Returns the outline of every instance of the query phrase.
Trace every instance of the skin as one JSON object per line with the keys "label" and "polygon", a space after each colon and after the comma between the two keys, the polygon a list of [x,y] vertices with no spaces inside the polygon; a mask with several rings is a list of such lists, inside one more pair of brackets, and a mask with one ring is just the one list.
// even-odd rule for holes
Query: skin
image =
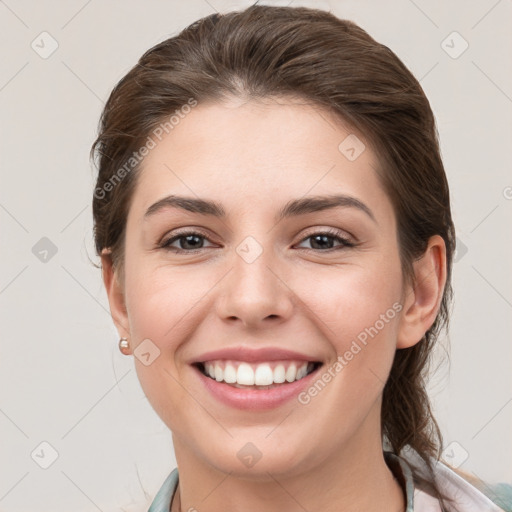
{"label": "skin", "polygon": [[[380,417],[383,390],[396,350],[415,345],[436,319],[446,278],[445,244],[439,235],[431,238],[424,256],[414,263],[416,286],[404,282],[399,257],[395,214],[376,173],[380,160],[360,133],[366,149],[354,162],[347,159],[337,148],[352,130],[320,109],[289,100],[243,101],[235,100],[196,106],[146,157],[130,208],[126,227],[124,276],[114,270],[108,250],[102,256],[103,276],[114,321],[121,336],[129,338],[132,352],[146,338],[156,345],[161,353],[148,367],[134,357],[138,377],[147,398],[172,433],[179,473],[179,497],[173,501],[173,510],[226,511],[405,511],[404,493],[383,460]],[[313,355],[328,367],[347,351],[358,334],[375,323],[396,302],[403,308],[306,406],[294,399],[269,411],[241,411],[218,402],[204,387],[188,362],[207,351],[227,347],[279,347]],[[353,206],[310,213],[274,223],[274,214],[291,199],[335,192],[354,196],[370,208],[376,221]],[[170,208],[144,219],[145,212],[153,203],[170,194],[211,199],[221,203],[227,214],[224,220]],[[199,239],[199,252],[177,254],[159,247],[159,242],[171,239],[178,228],[201,228],[208,238]],[[321,248],[310,237],[330,227],[357,244],[346,248],[335,238],[327,239],[336,250]],[[248,235],[256,239],[264,252],[249,264],[235,250]],[[253,467],[246,467],[236,455],[250,441],[263,455]],[[183,238],[174,242],[172,247],[192,251]]]}

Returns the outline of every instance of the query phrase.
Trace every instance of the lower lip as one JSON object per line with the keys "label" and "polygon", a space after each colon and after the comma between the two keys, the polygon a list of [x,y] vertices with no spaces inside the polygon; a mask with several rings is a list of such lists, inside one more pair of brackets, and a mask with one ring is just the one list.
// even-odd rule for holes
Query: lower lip
{"label": "lower lip", "polygon": [[303,389],[309,386],[321,366],[320,366],[311,373],[299,380],[291,383],[282,384],[270,389],[247,389],[237,388],[223,382],[219,382],[211,378],[204,375],[199,368],[195,367],[194,368],[205,386],[213,396],[223,403],[234,408],[249,410],[266,410],[275,408],[298,396]]}

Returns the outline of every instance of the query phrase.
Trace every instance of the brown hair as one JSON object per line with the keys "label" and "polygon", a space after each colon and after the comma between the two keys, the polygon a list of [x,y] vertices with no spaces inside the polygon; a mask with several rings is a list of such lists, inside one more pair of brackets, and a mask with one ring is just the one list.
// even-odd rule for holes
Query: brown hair
{"label": "brown hair", "polygon": [[[365,136],[378,155],[381,165],[377,171],[393,206],[397,220],[400,255],[405,280],[413,281],[412,262],[423,254],[431,235],[440,235],[446,244],[447,280],[437,318],[422,340],[411,348],[397,350],[389,377],[383,392],[382,421],[383,438],[397,455],[408,444],[430,465],[429,457],[439,458],[442,446],[442,436],[432,413],[425,387],[425,380],[433,346],[443,326],[447,326],[452,292],[450,281],[455,238],[450,208],[449,189],[440,153],[434,116],[420,84],[392,51],[376,41],[357,25],[320,10],[298,7],[275,7],[254,5],[242,11],[211,15],[195,22],[177,35],[152,47],[114,88],[106,104],[101,118],[99,135],[90,153],[97,154],[99,171],[93,202],[95,243],[98,254],[105,248],[111,249],[113,262],[122,274],[125,224],[140,165],[134,156],[157,128],[174,113],[178,117],[186,104],[220,101],[230,96],[258,99],[277,97],[297,97],[329,110],[347,125]],[[437,487],[433,480],[431,490],[440,498]],[[125,165],[132,157],[132,167],[128,170]]]}

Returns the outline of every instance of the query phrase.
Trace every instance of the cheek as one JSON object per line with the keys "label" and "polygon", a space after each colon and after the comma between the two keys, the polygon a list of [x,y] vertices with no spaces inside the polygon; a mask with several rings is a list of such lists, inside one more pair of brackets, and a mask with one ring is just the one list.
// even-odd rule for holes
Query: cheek
{"label": "cheek", "polygon": [[[144,267],[144,262],[133,260],[131,271],[127,260],[126,287],[127,309],[134,349],[134,361],[138,379],[145,394],[155,410],[172,431],[180,432],[184,422],[182,404],[190,402],[190,395],[181,383],[183,380],[183,364],[179,361],[180,347],[193,336],[198,325],[206,318],[202,301],[213,283],[208,287],[205,279],[190,270],[181,270],[166,268]],[[158,355],[149,364],[137,356],[146,351],[150,339],[149,347]]]}
{"label": "cheek", "polygon": [[330,345],[332,357],[320,373],[317,380],[298,399],[312,415],[327,426],[323,432],[344,439],[354,435],[384,388],[394,358],[400,313],[402,309],[401,299],[401,272],[399,264],[394,265],[389,258],[387,264],[381,260],[370,266],[346,268],[317,278],[307,297],[303,288],[301,292],[307,299],[307,305],[314,314],[315,325],[322,329],[320,337],[324,337]]}
{"label": "cheek", "polygon": [[201,283],[200,273],[187,265],[179,266],[166,265],[162,262],[163,258],[153,253],[145,254],[134,241],[127,241],[126,258],[126,292],[127,310],[132,332],[137,337],[136,344],[141,337],[151,338],[162,350],[166,348],[162,344],[165,338],[169,344],[178,339],[174,334],[175,330],[181,328],[181,323],[187,323],[188,319],[187,315],[194,307],[206,292],[204,279]]}
{"label": "cheek", "polygon": [[402,309],[401,298],[402,276],[398,259],[390,258],[375,258],[371,265],[342,267],[338,270],[330,269],[324,275],[317,273],[313,287],[303,288],[300,293],[316,318],[315,325],[321,328],[321,335],[328,340],[333,356],[327,366],[326,371],[330,368],[330,375],[324,375],[329,380],[334,374],[331,399],[338,404],[344,403],[350,411],[360,408],[365,400],[370,404],[381,391],[388,376],[395,353],[400,314]]}
{"label": "cheek", "polygon": [[175,272],[167,271],[157,272],[150,275],[135,277],[132,273],[132,278],[126,285],[128,315],[130,320],[130,328],[136,345],[144,339],[149,338],[156,344],[161,351],[171,355],[182,342],[187,339],[195,314],[195,310],[201,308],[201,299],[208,291],[203,280],[202,282],[190,272],[186,278],[181,277]]}
{"label": "cheek", "polygon": [[[347,349],[347,340],[356,339],[362,333],[375,326],[378,331],[390,331],[389,327],[396,324],[397,312],[400,308],[399,303],[401,296],[401,271],[399,265],[391,262],[384,263],[379,259],[372,265],[359,266],[353,265],[337,269],[329,269],[326,273],[316,272],[314,280],[304,275],[302,279],[297,279],[295,291],[300,290],[299,295],[321,322],[316,323],[325,326],[325,334],[331,341],[334,347],[340,351]],[[302,288],[297,288],[302,281]],[[359,337],[364,340],[364,333]]]}

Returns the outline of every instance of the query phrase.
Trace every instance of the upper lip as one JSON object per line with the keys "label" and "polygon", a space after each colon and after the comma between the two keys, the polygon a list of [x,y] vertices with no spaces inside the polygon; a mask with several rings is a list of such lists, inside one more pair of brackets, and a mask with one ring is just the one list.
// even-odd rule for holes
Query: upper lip
{"label": "upper lip", "polygon": [[320,361],[317,357],[277,347],[268,347],[255,349],[251,349],[246,347],[241,346],[239,347],[226,348],[207,352],[195,358],[190,364],[201,363],[207,361],[218,360],[222,359],[243,361],[250,362],[260,362],[282,360],[302,360],[310,362],[316,362]]}

